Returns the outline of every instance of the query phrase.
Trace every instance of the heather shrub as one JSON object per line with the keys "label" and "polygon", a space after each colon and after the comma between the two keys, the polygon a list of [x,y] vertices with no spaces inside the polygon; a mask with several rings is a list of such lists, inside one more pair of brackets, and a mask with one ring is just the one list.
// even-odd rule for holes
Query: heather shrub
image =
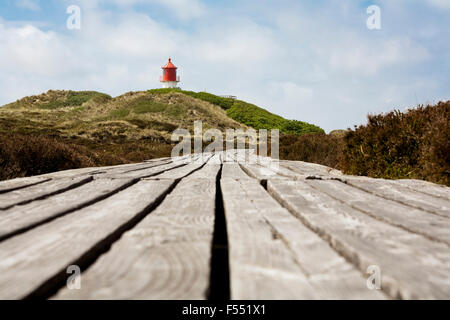
{"label": "heather shrub", "polygon": [[423,179],[428,181],[450,185],[449,175],[450,171],[450,130],[449,126],[450,110],[450,101],[439,103],[435,106],[420,106],[406,112],[394,111],[385,114],[373,115],[368,116],[368,123],[348,132],[344,139],[344,149],[341,164],[343,171],[348,174],[360,175],[393,179],[402,178],[410,178]]}
{"label": "heather shrub", "polygon": [[0,134],[0,180],[37,175],[64,170],[97,166],[109,166],[134,162],[141,162],[145,160],[170,156],[172,146],[162,141],[154,141],[150,139],[114,143],[110,141],[102,143],[79,138],[73,139],[65,139],[41,135],[21,134]]}
{"label": "heather shrub", "polygon": [[64,143],[53,138],[41,136],[37,136],[14,134],[0,135],[0,180],[8,179],[18,177],[31,176],[69,169],[76,168],[93,166],[95,164],[88,155],[87,151],[84,147],[71,144]]}
{"label": "heather shrub", "polygon": [[322,133],[318,133],[314,134],[303,134],[302,136],[292,135],[284,135],[280,136],[280,158],[286,160],[294,160],[317,163],[320,164],[335,168],[340,168],[340,163],[343,147],[343,141],[342,137],[334,135],[329,135]]}

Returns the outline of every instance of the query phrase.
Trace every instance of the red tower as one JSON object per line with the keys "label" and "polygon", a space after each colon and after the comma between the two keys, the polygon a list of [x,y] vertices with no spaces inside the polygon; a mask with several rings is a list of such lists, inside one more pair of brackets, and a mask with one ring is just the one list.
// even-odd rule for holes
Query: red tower
{"label": "red tower", "polygon": [[160,80],[163,84],[163,88],[175,88],[178,86],[178,82],[180,82],[180,79],[178,75],[177,77],[177,68],[171,61],[171,57],[170,59],[169,57],[168,62],[165,66],[162,67],[163,71],[163,74]]}

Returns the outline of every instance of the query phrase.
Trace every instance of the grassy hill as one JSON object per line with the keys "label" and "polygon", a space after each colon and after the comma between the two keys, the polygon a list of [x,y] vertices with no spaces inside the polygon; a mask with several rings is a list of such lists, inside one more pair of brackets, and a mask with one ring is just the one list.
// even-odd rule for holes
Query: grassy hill
{"label": "grassy hill", "polygon": [[212,104],[220,107],[225,110],[228,116],[238,122],[258,130],[263,129],[271,130],[272,129],[278,129],[283,133],[288,134],[301,135],[307,133],[324,133],[323,129],[317,126],[305,122],[294,120],[288,120],[283,118],[255,105],[243,101],[230,98],[225,98],[204,92],[198,92],[186,91],[178,89],[153,89],[148,92],[162,95],[173,92],[178,92]]}
{"label": "grassy hill", "polygon": [[0,108],[0,179],[32,175],[69,168],[100,165],[111,165],[142,160],[169,155],[173,145],[170,140],[172,132],[177,128],[185,128],[192,131],[194,120],[203,120],[203,131],[210,128],[227,129],[246,129],[250,127],[257,129],[278,129],[282,132],[298,135],[309,133],[323,132],[321,128],[299,121],[287,120],[254,105],[238,100],[223,98],[209,93],[185,91],[174,89],[156,89],[142,92],[130,92],[114,98],[102,93],[90,91],[81,92],[69,91],[49,91],[43,94],[24,98]]}

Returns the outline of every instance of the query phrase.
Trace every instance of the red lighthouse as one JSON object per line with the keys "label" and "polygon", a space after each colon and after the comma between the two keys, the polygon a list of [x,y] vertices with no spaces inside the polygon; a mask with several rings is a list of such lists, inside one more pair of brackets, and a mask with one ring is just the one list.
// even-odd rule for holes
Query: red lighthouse
{"label": "red lighthouse", "polygon": [[177,68],[171,61],[171,57],[170,59],[169,57],[168,62],[165,66],[162,67],[163,71],[163,74],[160,80],[163,84],[163,88],[175,88],[178,86],[178,82],[180,82],[180,78],[177,74]]}

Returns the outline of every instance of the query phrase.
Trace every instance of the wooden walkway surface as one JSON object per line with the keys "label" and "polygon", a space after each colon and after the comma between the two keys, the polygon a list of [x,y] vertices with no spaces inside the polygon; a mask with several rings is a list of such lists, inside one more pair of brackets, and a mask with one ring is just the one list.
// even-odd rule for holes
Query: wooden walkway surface
{"label": "wooden walkway surface", "polygon": [[[276,162],[268,158],[252,157],[250,162],[239,152],[202,154],[204,161],[199,161],[200,155],[152,160],[142,163],[100,168],[87,168],[0,182],[0,299],[38,298],[43,299],[450,299],[450,188],[416,180],[392,181],[342,175],[339,171],[315,164],[289,161]],[[81,289],[69,289],[67,282],[72,273],[69,266],[78,266],[81,271]],[[380,270],[381,290],[369,289],[367,282],[372,270]]]}

